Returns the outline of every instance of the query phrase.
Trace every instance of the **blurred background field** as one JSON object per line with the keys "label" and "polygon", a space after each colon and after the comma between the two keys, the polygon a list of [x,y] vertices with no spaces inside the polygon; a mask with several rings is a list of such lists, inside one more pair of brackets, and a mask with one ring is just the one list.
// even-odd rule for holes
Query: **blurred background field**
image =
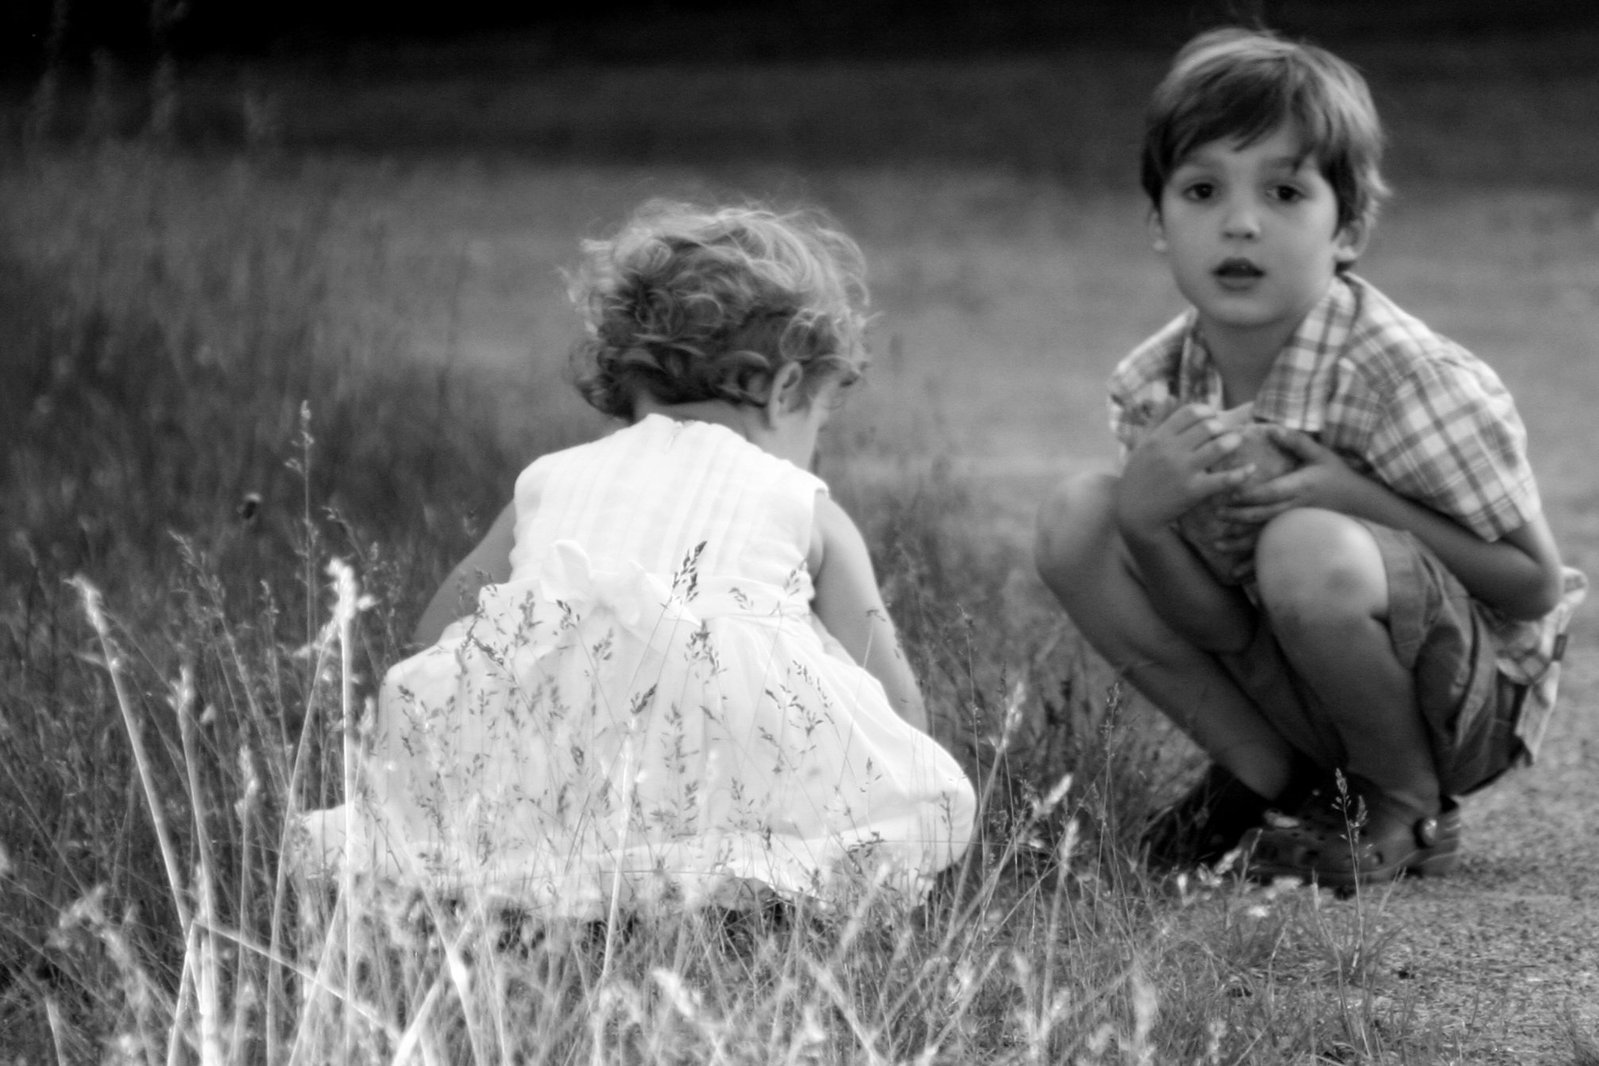
{"label": "blurred background field", "polygon": [[[58,271],[82,262],[86,238],[109,255],[145,254],[154,240],[178,249],[220,239],[242,255],[241,234],[223,229],[257,219],[339,261],[324,299],[346,358],[409,357],[548,383],[549,402],[581,423],[584,415],[554,381],[572,333],[559,273],[580,237],[601,231],[648,194],[745,195],[821,204],[867,246],[879,308],[878,365],[858,424],[887,440],[936,423],[943,438],[917,455],[944,454],[1003,483],[1003,497],[1027,501],[1043,481],[1107,454],[1098,395],[1106,366],[1178,307],[1159,260],[1148,252],[1134,176],[1141,101],[1184,34],[1229,10],[1224,5],[1132,4],[1121,22],[1089,9],[1049,21],[1026,4],[1000,5],[958,46],[959,11],[896,18],[899,9],[838,14],[825,41],[774,25],[773,18],[710,5],[672,16],[622,8],[615,16],[428,41],[358,39],[258,54],[199,54],[158,79],[147,61],[102,50],[63,62],[49,101],[35,84],[20,84],[4,114],[10,133],[75,145],[76,161],[45,184],[55,203],[16,197],[10,217],[25,229],[14,249],[53,243]],[[1445,331],[1490,355],[1517,388],[1549,383],[1549,367],[1581,367],[1567,351],[1591,331],[1598,142],[1589,118],[1599,72],[1599,24],[1557,4],[1495,14],[1488,5],[1437,2],[1388,5],[1257,5],[1250,11],[1324,39],[1367,70],[1392,135],[1389,170],[1398,190],[1363,270]],[[106,179],[84,150],[148,133],[159,118],[161,137],[180,147],[168,192],[154,191],[161,228],[132,224],[110,190],[74,186]],[[697,34],[709,57],[690,63],[677,57]],[[1040,30],[1024,48],[1016,38],[1030,24]]]}
{"label": "blurred background field", "polygon": [[[868,532],[882,577],[951,745],[1019,730],[991,844],[1065,771],[1079,775],[1074,810],[1113,872],[1082,876],[1117,889],[1130,827],[1192,755],[1129,706],[1108,698],[1030,568],[1031,519],[1041,493],[1063,473],[1111,461],[1102,380],[1116,358],[1180,308],[1162,264],[1149,248],[1135,175],[1141,101],[1190,31],[1241,12],[1333,45],[1367,71],[1392,134],[1389,175],[1397,190],[1360,270],[1405,306],[1491,361],[1519,398],[1552,521],[1570,562],[1599,574],[1599,494],[1592,475],[1593,338],[1599,336],[1598,25],[1580,4],[1345,4],[799,5],[738,11],[711,1],[676,11],[627,4],[606,15],[485,29],[464,9],[425,35],[361,23],[370,8],[285,6],[277,31],[243,43],[216,30],[151,38],[147,19],[93,33],[95,5],[54,5],[77,20],[53,36],[38,4],[8,8],[9,24],[39,35],[0,78],[0,511],[0,911],[0,1032],[36,1048],[127,1030],[133,997],[102,926],[98,955],[62,931],[65,913],[103,885],[159,995],[175,998],[187,955],[117,709],[141,721],[185,870],[219,847],[221,911],[235,926],[274,936],[275,828],[290,794],[314,802],[338,791],[339,686],[315,651],[331,601],[324,563],[347,558],[372,594],[350,682],[359,695],[398,654],[422,602],[507,496],[516,471],[539,452],[603,431],[563,378],[573,327],[560,272],[577,247],[648,195],[752,196],[824,206],[865,246],[878,317],[873,371],[825,440],[819,469]],[[1161,953],[1141,901],[1122,901],[1077,981],[1137,992],[1128,971],[1098,957],[1138,955],[1166,996],[1160,1046],[1198,1062],[1219,1018],[1234,1033],[1253,1016],[1222,993],[1229,967],[1254,966],[1272,942],[1241,933],[1209,954]],[[1419,1023],[1386,1032],[1345,1008],[1339,1036],[1414,1055],[1447,1040]],[[1322,1039],[1319,1022],[1289,1001],[1277,1026],[1284,1062]],[[117,656],[89,629],[72,576],[104,590]],[[239,751],[254,759],[268,797],[252,809]],[[1000,1061],[994,1032],[963,1037],[962,1051]],[[39,1003],[90,1002],[60,1029]],[[1573,699],[1592,708],[1592,671],[1573,671]],[[173,683],[188,669],[200,691],[188,712]],[[1087,1017],[1133,1025],[1134,1002]],[[115,657],[130,685],[119,697],[105,667]]]}

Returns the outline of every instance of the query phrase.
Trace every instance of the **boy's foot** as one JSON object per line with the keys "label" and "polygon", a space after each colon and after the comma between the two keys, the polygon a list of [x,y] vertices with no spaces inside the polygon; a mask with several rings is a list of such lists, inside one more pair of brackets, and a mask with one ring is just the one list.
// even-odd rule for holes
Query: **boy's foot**
{"label": "boy's foot", "polygon": [[1266,812],[1273,807],[1273,802],[1255,792],[1224,767],[1213,763],[1195,786],[1153,817],[1140,838],[1149,869],[1156,871],[1166,871],[1215,864],[1240,844],[1246,834],[1263,825]]}
{"label": "boy's foot", "polygon": [[1391,881],[1403,875],[1436,876],[1447,874],[1458,864],[1462,830],[1458,805],[1446,797],[1438,811],[1422,811],[1358,778],[1350,777],[1345,791],[1316,794],[1288,820],[1249,834],[1248,874],[1264,881],[1288,876],[1325,887],[1342,888]]}

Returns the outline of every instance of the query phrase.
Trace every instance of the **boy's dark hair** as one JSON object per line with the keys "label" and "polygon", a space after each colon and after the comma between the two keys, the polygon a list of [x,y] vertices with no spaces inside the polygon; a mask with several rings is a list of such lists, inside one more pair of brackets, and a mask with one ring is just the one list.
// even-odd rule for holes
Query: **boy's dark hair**
{"label": "boy's dark hair", "polygon": [[1269,135],[1285,121],[1292,124],[1337,196],[1339,226],[1369,226],[1388,190],[1379,172],[1384,135],[1365,80],[1351,65],[1321,47],[1287,40],[1270,31],[1230,27],[1200,33],[1179,51],[1167,75],[1153,93],[1146,116],[1141,172],[1142,187],[1158,210],[1167,178],[1195,148],[1222,138],[1248,144]]}

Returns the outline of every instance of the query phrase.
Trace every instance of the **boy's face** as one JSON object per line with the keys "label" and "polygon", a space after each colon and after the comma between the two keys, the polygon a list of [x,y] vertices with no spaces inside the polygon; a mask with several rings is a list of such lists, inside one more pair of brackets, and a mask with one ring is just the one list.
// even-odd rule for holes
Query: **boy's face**
{"label": "boy's face", "polygon": [[1313,157],[1303,156],[1297,131],[1286,124],[1250,145],[1223,139],[1200,145],[1177,166],[1163,188],[1159,209],[1152,217],[1156,249],[1168,258],[1179,290],[1196,307],[1207,342],[1219,357],[1232,350],[1272,359],[1326,289],[1338,266],[1355,260],[1363,237],[1358,226],[1339,226],[1337,196]]}

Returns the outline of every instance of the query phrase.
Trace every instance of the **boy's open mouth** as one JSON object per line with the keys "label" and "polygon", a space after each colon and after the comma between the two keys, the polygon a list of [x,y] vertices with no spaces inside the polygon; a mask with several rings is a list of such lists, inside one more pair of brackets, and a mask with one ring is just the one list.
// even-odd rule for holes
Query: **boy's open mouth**
{"label": "boy's open mouth", "polygon": [[1249,260],[1240,258],[1229,258],[1217,266],[1213,272],[1218,278],[1243,280],[1258,278],[1264,276],[1264,271]]}

